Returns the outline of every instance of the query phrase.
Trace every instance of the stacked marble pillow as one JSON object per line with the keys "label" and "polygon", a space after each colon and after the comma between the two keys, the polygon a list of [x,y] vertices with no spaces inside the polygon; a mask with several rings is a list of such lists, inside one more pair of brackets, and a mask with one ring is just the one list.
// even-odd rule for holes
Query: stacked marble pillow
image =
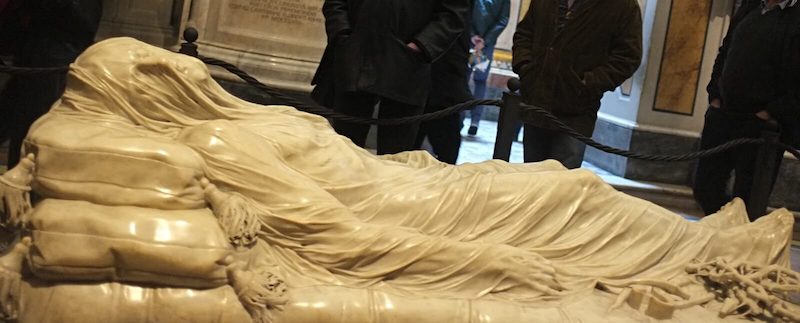
{"label": "stacked marble pillow", "polygon": [[167,140],[143,139],[134,133],[126,133],[110,124],[78,124],[40,120],[25,143],[27,152],[35,154],[34,191],[41,198],[27,220],[32,240],[27,257],[28,275],[23,276],[18,311],[19,322],[248,322],[250,318],[228,281],[227,267],[232,261],[233,249],[205,200],[199,181],[203,174],[202,162],[190,148]]}

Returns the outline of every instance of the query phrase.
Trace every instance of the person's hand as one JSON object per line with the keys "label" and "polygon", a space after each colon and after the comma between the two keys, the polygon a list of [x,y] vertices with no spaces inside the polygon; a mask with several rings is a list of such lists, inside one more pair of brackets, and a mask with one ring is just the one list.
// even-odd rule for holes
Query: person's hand
{"label": "person's hand", "polygon": [[721,103],[720,99],[717,98],[712,100],[711,101],[709,105],[714,108],[719,108],[721,107]]}
{"label": "person's hand", "polygon": [[421,53],[422,52],[421,50],[416,43],[410,42],[407,45],[407,47],[411,49],[413,51],[417,53]]}
{"label": "person's hand", "polygon": [[771,119],[771,117],[768,111],[764,110],[762,110],[755,114],[758,118],[766,121]]}
{"label": "person's hand", "polygon": [[481,37],[477,35],[476,35],[471,38],[471,41],[476,51],[478,51],[482,50],[485,46],[485,40]]}

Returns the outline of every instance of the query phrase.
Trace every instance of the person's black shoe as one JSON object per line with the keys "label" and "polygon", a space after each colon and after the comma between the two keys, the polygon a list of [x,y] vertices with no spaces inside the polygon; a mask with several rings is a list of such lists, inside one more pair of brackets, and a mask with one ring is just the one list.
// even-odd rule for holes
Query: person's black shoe
{"label": "person's black shoe", "polygon": [[473,136],[477,134],[478,127],[473,125],[474,126],[470,126],[470,128],[468,130],[468,135],[473,135]]}

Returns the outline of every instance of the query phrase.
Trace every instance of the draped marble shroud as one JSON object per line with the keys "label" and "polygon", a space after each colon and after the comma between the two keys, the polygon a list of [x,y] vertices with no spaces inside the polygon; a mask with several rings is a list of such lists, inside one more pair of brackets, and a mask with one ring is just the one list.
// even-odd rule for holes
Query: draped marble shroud
{"label": "draped marble shroud", "polygon": [[261,216],[260,240],[249,255],[252,266],[273,266],[286,276],[290,286],[339,285],[360,288],[376,288],[401,295],[469,299],[504,300],[525,303],[559,299],[599,287],[615,292],[633,285],[688,291],[693,299],[705,294],[704,288],[684,272],[688,263],[722,257],[756,263],[788,266],[792,216],[785,209],[748,224],[740,201],[696,224],[651,203],[618,192],[586,170],[567,170],[557,163],[512,164],[496,161],[455,166],[439,163],[423,151],[376,157],[333,131],[326,119],[283,106],[260,106],[234,98],[210,78],[207,68],[198,60],[150,46],[125,37],[103,41],[88,49],[70,68],[66,93],[50,112],[33,126],[28,140],[36,140],[37,130],[61,122],[111,125],[116,129],[141,136],[141,140],[168,140],[183,144],[195,151],[209,180],[224,190],[238,192],[252,199]]}

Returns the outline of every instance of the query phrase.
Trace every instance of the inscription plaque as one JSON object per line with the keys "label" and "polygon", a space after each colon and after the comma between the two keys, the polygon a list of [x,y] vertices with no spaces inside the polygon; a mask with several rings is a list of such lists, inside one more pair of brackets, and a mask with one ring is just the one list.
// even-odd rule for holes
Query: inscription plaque
{"label": "inscription plaque", "polygon": [[[233,63],[269,84],[284,88],[305,91],[310,90],[310,81],[327,43],[324,17],[321,10],[324,0],[226,0],[214,1],[194,0],[193,5],[193,21],[200,31],[200,50],[205,55],[221,58]],[[221,73],[221,77],[229,77]]]}

